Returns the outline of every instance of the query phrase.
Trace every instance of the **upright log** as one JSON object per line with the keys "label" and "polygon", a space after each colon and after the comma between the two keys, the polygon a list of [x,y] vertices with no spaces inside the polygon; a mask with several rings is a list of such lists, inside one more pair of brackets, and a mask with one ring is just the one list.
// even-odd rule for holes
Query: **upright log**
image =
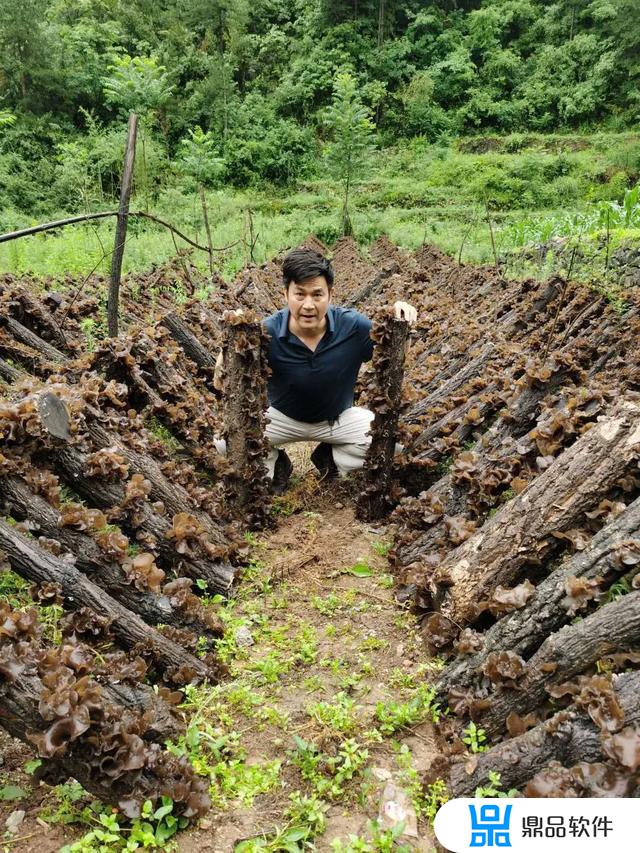
{"label": "upright log", "polygon": [[267,398],[266,391],[266,378],[268,369],[266,361],[265,334],[256,315],[243,312],[226,311],[224,315],[223,361],[224,365],[223,398],[226,449],[229,470],[224,479],[228,505],[238,514],[248,519],[251,526],[257,528],[268,524],[268,499],[269,489],[265,460],[268,450],[268,443],[265,436]]}
{"label": "upright log", "polygon": [[114,248],[111,265],[110,282],[107,306],[108,332],[111,337],[117,337],[118,331],[119,296],[122,262],[127,232],[129,207],[135,158],[137,131],[137,116],[134,112],[129,115],[128,132],[121,185],[119,206]]}
{"label": "upright log", "polygon": [[373,364],[375,373],[375,385],[371,403],[375,416],[371,429],[371,443],[365,459],[364,470],[364,488],[359,497],[357,511],[360,518],[370,521],[383,517],[390,509],[388,500],[397,437],[397,430],[401,404],[405,354],[409,328],[408,323],[404,320],[387,317],[374,324],[371,335],[376,342]]}

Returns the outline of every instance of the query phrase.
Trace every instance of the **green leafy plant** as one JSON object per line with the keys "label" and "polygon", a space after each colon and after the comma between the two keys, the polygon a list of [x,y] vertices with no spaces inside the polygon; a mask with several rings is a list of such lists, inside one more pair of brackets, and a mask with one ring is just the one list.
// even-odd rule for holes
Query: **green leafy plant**
{"label": "green leafy plant", "polygon": [[484,786],[479,786],[476,790],[474,796],[478,798],[489,798],[494,797],[503,798],[507,798],[519,796],[517,789],[511,789],[505,793],[501,788],[501,773],[494,771],[488,771],[488,783]]}
{"label": "green leafy plant", "polygon": [[392,734],[399,730],[425,721],[429,719],[436,724],[440,718],[440,709],[438,704],[434,703],[435,689],[424,685],[420,685],[413,696],[408,702],[402,703],[391,701],[377,703],[375,712],[378,723],[378,728],[385,734]]}
{"label": "green leafy plant", "polygon": [[488,747],[485,743],[487,740],[485,730],[479,727],[472,721],[463,731],[462,741],[467,745],[473,754],[486,751]]}
{"label": "green leafy plant", "polygon": [[343,196],[342,201],[341,226],[343,235],[352,235],[353,231],[349,207],[351,193],[358,179],[362,177],[366,171],[373,146],[374,125],[370,115],[370,111],[362,102],[358,93],[358,86],[355,78],[348,70],[337,74],[334,81],[334,92],[332,102],[326,113],[326,124],[332,136],[332,140],[326,151],[326,159],[331,173],[341,184]]}

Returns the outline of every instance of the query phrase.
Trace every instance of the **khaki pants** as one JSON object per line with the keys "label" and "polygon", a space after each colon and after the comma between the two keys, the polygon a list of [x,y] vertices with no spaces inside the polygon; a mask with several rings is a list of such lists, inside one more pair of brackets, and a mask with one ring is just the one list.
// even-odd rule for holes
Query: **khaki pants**
{"label": "khaki pants", "polygon": [[[344,476],[351,471],[361,468],[371,439],[368,433],[374,414],[365,408],[352,407],[342,412],[334,422],[305,423],[290,418],[272,407],[267,410],[267,425],[265,433],[271,448],[267,458],[268,475],[272,479],[279,448],[284,445],[297,442],[322,442],[332,445],[334,461],[340,475]],[[216,441],[216,447],[220,453],[226,453],[225,441]]]}

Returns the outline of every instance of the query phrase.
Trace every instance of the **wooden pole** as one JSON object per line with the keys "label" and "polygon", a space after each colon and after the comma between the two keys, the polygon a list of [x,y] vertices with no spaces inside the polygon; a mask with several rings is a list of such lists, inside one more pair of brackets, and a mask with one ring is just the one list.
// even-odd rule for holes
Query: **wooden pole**
{"label": "wooden pole", "polygon": [[118,331],[119,296],[122,262],[127,231],[129,207],[135,158],[138,119],[136,113],[131,113],[129,117],[127,142],[125,152],[124,162],[120,193],[120,199],[114,249],[112,257],[110,280],[107,308],[108,332],[111,337],[117,337]]}
{"label": "wooden pole", "polygon": [[212,278],[214,274],[213,255],[212,239],[208,214],[208,210],[205,191],[203,185],[199,183],[199,191],[207,239],[209,262],[209,270]]}

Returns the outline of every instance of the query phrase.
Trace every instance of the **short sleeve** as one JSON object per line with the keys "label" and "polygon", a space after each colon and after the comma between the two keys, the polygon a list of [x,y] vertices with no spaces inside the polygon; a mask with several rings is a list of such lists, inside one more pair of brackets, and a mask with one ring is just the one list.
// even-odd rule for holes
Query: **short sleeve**
{"label": "short sleeve", "polygon": [[361,344],[361,351],[362,361],[365,362],[372,359],[374,343],[370,336],[372,325],[371,320],[364,315],[357,312],[358,329],[358,333]]}

